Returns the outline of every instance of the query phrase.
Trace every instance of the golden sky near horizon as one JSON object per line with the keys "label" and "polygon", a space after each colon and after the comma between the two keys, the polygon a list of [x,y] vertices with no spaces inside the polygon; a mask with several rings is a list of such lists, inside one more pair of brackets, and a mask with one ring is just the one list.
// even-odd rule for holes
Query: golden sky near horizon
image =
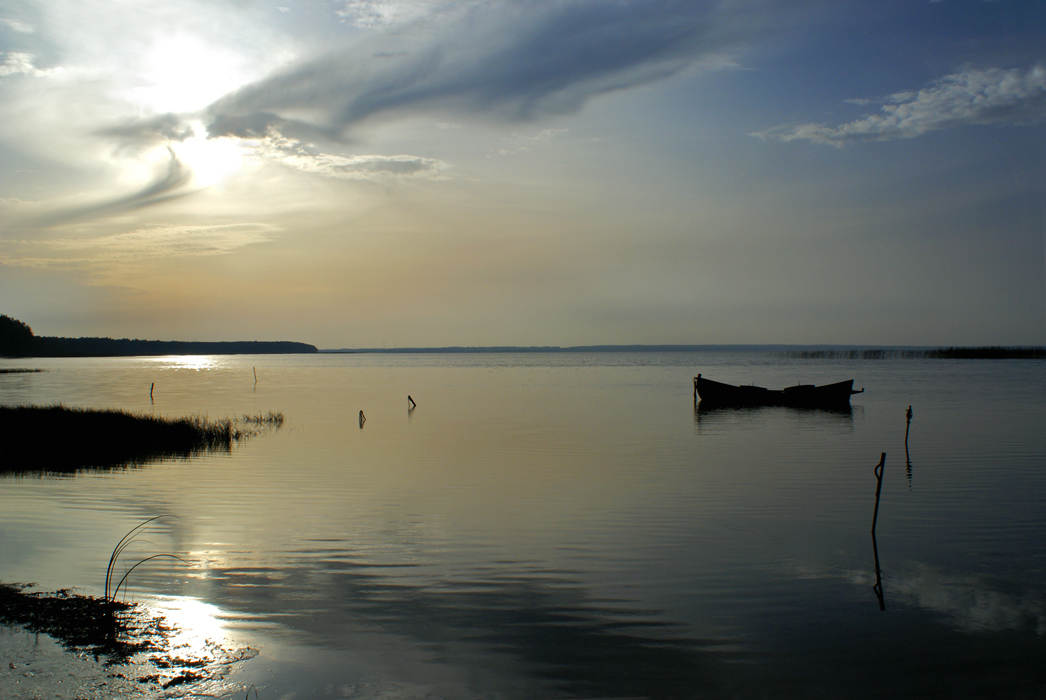
{"label": "golden sky near horizon", "polygon": [[638,0],[345,0],[278,4],[267,2],[0,0],[0,312],[25,320],[40,335],[135,337],[190,340],[287,339],[326,347],[710,343],[1046,344],[1046,134],[1046,18],[1030,3],[931,2],[884,6],[880,3]]}

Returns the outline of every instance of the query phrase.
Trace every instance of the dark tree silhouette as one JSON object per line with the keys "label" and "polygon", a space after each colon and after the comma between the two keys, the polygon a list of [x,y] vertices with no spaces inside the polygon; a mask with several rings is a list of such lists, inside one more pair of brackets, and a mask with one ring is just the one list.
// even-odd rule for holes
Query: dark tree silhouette
{"label": "dark tree silhouette", "polygon": [[0,356],[9,357],[23,357],[32,354],[36,343],[36,339],[30,327],[23,322],[5,315],[0,315]]}
{"label": "dark tree silhouette", "polygon": [[288,341],[225,341],[219,342],[169,341],[88,337],[74,338],[35,336],[29,326],[22,322],[4,315],[0,319],[0,357],[88,357],[222,354],[261,354],[314,353],[319,352],[314,345]]}

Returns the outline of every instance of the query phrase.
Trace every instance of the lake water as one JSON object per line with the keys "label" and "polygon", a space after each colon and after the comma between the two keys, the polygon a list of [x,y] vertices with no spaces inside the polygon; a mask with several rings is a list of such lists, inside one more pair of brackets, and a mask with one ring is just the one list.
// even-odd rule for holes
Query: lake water
{"label": "lake water", "polygon": [[[284,427],[220,454],[68,477],[0,477],[0,580],[101,595],[108,556],[121,536],[148,517],[164,515],[125,555],[131,562],[157,552],[175,553],[187,560],[156,559],[131,573],[128,598],[165,609],[185,631],[229,645],[250,645],[259,655],[232,667],[228,679],[262,698],[588,698],[1045,697],[1046,673],[1046,361],[801,360],[759,351],[711,352],[255,356],[159,358],[0,360],[0,367],[40,367],[42,374],[0,374],[0,402],[111,407],[175,417],[196,413],[218,418],[273,410],[285,413]],[[844,413],[777,408],[707,411],[694,406],[692,377],[699,373],[720,381],[776,387],[850,379],[865,389]],[[870,534],[876,490],[874,467],[886,452],[875,544]],[[882,605],[876,593],[876,554],[881,566]],[[906,408],[914,412],[906,449]]]}

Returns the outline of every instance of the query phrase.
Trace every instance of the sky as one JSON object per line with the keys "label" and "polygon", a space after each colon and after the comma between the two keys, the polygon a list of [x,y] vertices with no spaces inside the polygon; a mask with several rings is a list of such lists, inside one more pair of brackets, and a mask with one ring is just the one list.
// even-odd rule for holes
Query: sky
{"label": "sky", "polygon": [[773,343],[884,345],[1046,345],[1046,6],[1040,1],[718,0],[0,0],[0,312],[24,321],[39,335],[195,340],[298,340],[326,348],[529,345]]}

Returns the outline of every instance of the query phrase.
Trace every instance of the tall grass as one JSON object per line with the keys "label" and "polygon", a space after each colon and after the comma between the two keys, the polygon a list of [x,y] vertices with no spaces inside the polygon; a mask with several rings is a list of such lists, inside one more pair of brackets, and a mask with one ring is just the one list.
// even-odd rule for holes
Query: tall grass
{"label": "tall grass", "polygon": [[127,547],[138,540],[139,536],[143,534],[151,523],[159,519],[168,516],[160,515],[147,519],[124,535],[114,549],[109,560],[105,579],[104,592],[104,599],[114,603],[120,589],[126,581],[131,572],[139,566],[149,561],[159,558],[172,558],[187,563],[188,561],[176,555],[163,553],[146,557],[140,560],[128,569],[116,585],[112,584],[118,559]]}
{"label": "tall grass", "polygon": [[180,418],[167,418],[126,412],[114,409],[101,410],[65,407],[65,405],[0,407],[0,473],[69,472],[85,468],[107,468],[138,465],[166,458],[186,458],[206,452],[229,452],[234,444],[269,429],[278,429],[284,421],[282,413],[246,415],[239,419],[213,419],[196,415]]}

